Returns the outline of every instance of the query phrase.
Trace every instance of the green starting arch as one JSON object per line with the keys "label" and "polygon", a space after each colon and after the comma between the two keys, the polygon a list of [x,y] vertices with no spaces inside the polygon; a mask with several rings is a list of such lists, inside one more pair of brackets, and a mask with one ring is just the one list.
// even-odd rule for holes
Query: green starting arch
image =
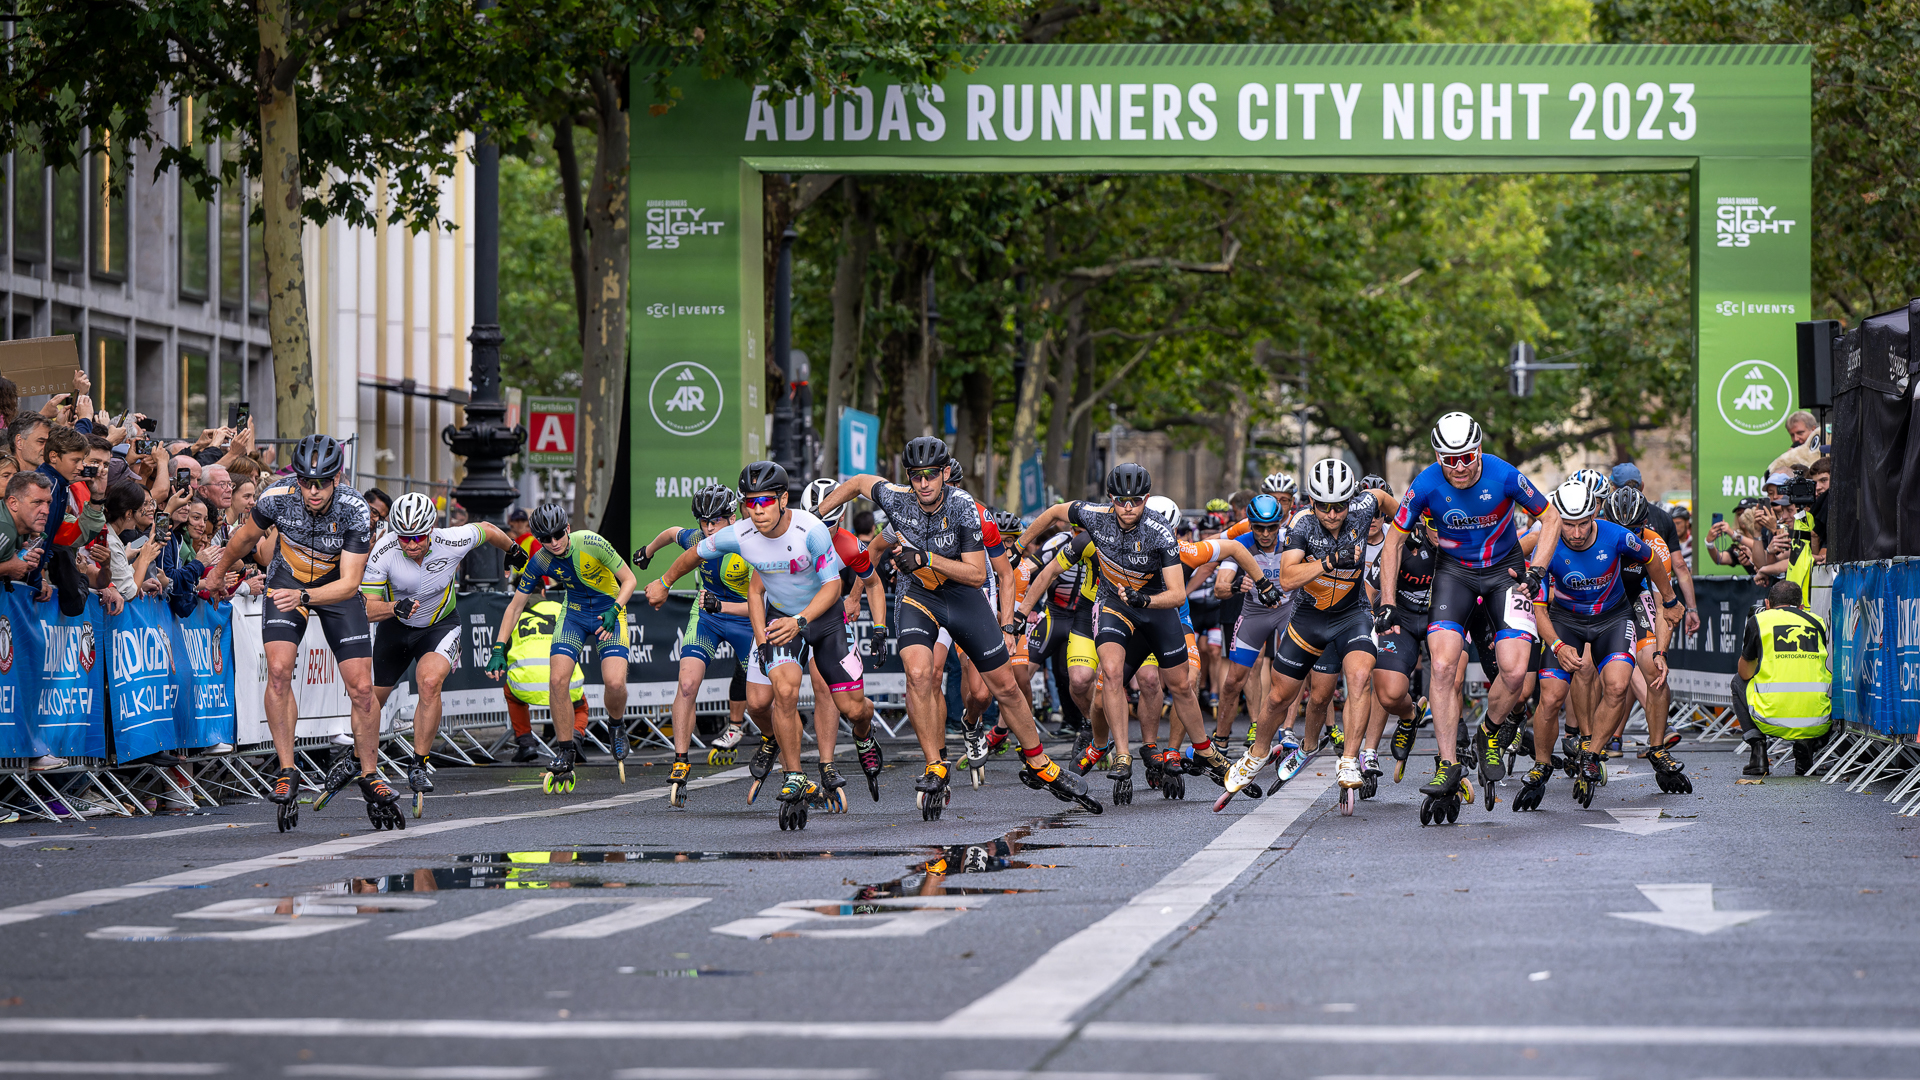
{"label": "green starting arch", "polygon": [[1036,45],[987,48],[973,70],[926,88],[872,80],[833,100],[766,101],[762,87],[684,77],[685,99],[660,117],[635,111],[631,137],[631,535],[641,537],[686,520],[690,490],[712,479],[730,485],[741,462],[765,455],[764,332],[760,173],[1018,172],[1684,172],[1690,176],[1696,385],[1694,495],[1698,520],[1758,490],[1760,464],[1783,448],[1782,428],[1795,403],[1794,322],[1809,318],[1811,205],[1810,54],[1806,46]]}

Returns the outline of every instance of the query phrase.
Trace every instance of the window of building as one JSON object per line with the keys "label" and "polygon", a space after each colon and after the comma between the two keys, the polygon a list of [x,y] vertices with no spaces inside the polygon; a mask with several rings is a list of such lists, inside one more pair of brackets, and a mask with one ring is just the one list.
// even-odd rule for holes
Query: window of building
{"label": "window of building", "polygon": [[85,256],[83,215],[86,201],[83,158],[72,167],[55,170],[52,175],[53,199],[53,265],[59,269],[74,271],[83,269]]}
{"label": "window of building", "polygon": [[[242,268],[243,264],[244,204],[239,184],[223,184],[218,191],[219,238],[219,296],[222,305],[238,308],[243,297]],[[238,149],[231,140],[222,140],[223,158],[230,163],[237,159]]]}
{"label": "window of building", "polygon": [[46,257],[45,238],[46,209],[45,205],[46,183],[45,171],[39,153],[24,141],[14,152],[10,172],[12,190],[13,258],[30,262],[44,262]]}
{"label": "window of building", "polygon": [[[179,261],[180,296],[191,301],[205,301],[209,296],[213,253],[212,249],[213,209],[211,201],[201,198],[191,183],[182,178],[178,181],[180,232]],[[203,153],[194,98],[188,97],[180,103],[178,140],[181,149],[189,153]]]}
{"label": "window of building", "polygon": [[242,363],[239,350],[230,349],[222,356],[218,374],[219,394],[215,417],[218,424],[225,425],[231,412],[231,407],[244,399]]}
{"label": "window of building", "polygon": [[179,428],[182,437],[193,439],[202,429],[213,426],[209,418],[209,399],[208,395],[210,359],[207,353],[183,349],[180,359],[182,411]]}
{"label": "window of building", "polygon": [[128,358],[127,346],[124,339],[95,332],[92,336],[89,364],[95,406],[117,418],[130,409]]}
{"label": "window of building", "polygon": [[92,181],[89,208],[91,216],[92,270],[94,276],[113,281],[122,281],[126,279],[128,258],[127,193],[129,154],[126,149],[109,144],[106,149],[93,155],[90,169]]}

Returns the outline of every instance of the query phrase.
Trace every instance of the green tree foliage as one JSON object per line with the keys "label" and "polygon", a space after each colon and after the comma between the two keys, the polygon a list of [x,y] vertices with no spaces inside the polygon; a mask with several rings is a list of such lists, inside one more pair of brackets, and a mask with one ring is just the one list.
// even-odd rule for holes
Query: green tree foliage
{"label": "green tree foliage", "polygon": [[548,140],[536,136],[520,158],[502,158],[500,176],[500,313],[505,335],[501,356],[503,383],[535,394],[578,395],[581,381],[581,344],[569,265],[569,240],[558,167]]}

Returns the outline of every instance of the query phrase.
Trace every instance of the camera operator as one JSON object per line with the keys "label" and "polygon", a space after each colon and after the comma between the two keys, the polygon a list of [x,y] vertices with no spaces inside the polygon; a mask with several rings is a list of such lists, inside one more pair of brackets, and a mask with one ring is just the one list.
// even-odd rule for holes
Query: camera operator
{"label": "camera operator", "polygon": [[1812,597],[1812,570],[1822,546],[1817,539],[1813,509],[1819,498],[1817,482],[1809,477],[1809,466],[1793,465],[1793,477],[1781,485],[1780,495],[1775,499],[1775,514],[1790,520],[1790,525],[1775,537],[1772,547],[1777,556],[1784,556],[1787,565],[1780,576],[1797,584],[1803,601]]}

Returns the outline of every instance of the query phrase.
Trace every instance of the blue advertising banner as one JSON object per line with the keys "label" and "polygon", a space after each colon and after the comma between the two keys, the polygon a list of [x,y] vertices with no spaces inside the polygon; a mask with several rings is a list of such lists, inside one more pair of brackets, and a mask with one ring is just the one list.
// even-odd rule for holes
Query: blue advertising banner
{"label": "blue advertising banner", "polygon": [[121,614],[107,618],[110,640],[110,697],[116,759],[124,763],[185,745],[176,737],[175,716],[179,691],[175,619],[166,603],[156,598],[140,597],[128,603]]}
{"label": "blue advertising banner", "polygon": [[105,727],[104,670],[98,647],[105,634],[104,617],[97,598],[89,596],[81,616],[62,616],[55,600],[37,604],[24,589],[8,590],[4,607],[9,622],[16,668],[25,667],[26,711],[35,753],[68,757],[104,757],[106,753]]}
{"label": "blue advertising banner", "polygon": [[171,622],[175,646],[178,691],[174,720],[176,746],[198,748],[235,742],[236,726],[234,665],[231,604],[198,603],[188,618]]}
{"label": "blue advertising banner", "polygon": [[16,632],[11,598],[14,593],[24,594],[24,589],[17,585],[4,586],[6,598],[0,598],[0,758],[39,757],[32,729],[28,723],[30,698],[26,667],[31,653],[27,648],[24,630]]}
{"label": "blue advertising banner", "polygon": [[1038,513],[1042,510],[1045,496],[1044,472],[1040,452],[1036,453],[1020,464],[1020,490],[1021,506],[1020,513],[1024,516]]}
{"label": "blue advertising banner", "polygon": [[1890,688],[1895,714],[1891,731],[1898,734],[1909,735],[1920,733],[1920,564],[1904,561],[1888,570],[1888,613],[1893,619],[1894,632],[1888,636],[1891,653]]}
{"label": "blue advertising banner", "polygon": [[856,475],[878,473],[878,448],[881,419],[873,414],[849,408],[842,410],[839,423],[838,479],[844,480]]}
{"label": "blue advertising banner", "polygon": [[1913,735],[1920,731],[1920,564],[1862,563],[1837,567],[1830,619],[1834,640],[1832,663],[1834,679],[1833,706],[1835,718],[1858,724],[1887,735]]}

